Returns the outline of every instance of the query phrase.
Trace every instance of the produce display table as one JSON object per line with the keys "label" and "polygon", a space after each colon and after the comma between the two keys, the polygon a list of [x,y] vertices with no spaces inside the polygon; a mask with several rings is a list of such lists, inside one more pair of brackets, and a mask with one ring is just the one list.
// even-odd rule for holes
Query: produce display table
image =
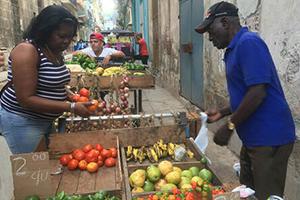
{"label": "produce display table", "polygon": [[[118,88],[119,85],[122,80],[122,76],[115,76],[111,77],[107,76],[100,76],[84,73],[86,72],[72,72],[71,75],[71,80],[69,84],[72,87],[81,87],[96,88],[101,91],[109,91],[113,89],[111,88]],[[134,104],[136,112],[137,113],[143,112],[142,111],[142,90],[145,89],[154,89],[155,87],[155,80],[154,76],[148,73],[147,73],[143,76],[135,76],[129,75],[130,80],[128,84],[129,84],[129,88],[134,91]]]}

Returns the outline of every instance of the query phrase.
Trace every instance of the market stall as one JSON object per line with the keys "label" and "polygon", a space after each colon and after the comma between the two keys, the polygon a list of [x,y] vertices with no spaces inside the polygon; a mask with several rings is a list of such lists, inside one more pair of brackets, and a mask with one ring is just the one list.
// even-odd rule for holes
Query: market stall
{"label": "market stall", "polygon": [[119,66],[108,66],[102,67],[93,59],[87,56],[79,54],[79,55],[74,56],[72,61],[67,64],[71,72],[71,76],[70,87],[75,89],[77,91],[84,87],[97,92],[109,92],[122,93],[123,89],[129,90],[133,91],[134,97],[134,109],[133,113],[138,113],[142,112],[142,89],[154,89],[155,85],[155,78],[151,73],[146,66],[133,63],[125,63]]}
{"label": "market stall", "polygon": [[[26,155],[16,155],[12,158],[15,188],[17,188],[16,192],[22,190],[22,197],[20,197],[20,193],[16,194],[16,199],[24,199],[24,195],[31,195],[36,194],[44,198],[49,196],[58,195],[72,195],[77,198],[81,197],[85,195],[96,196],[103,195],[100,191],[104,191],[115,198],[127,200],[135,199],[146,200],[151,199],[156,195],[162,195],[174,197],[174,192],[183,195],[181,191],[190,190],[195,197],[201,197],[201,199],[211,199],[214,193],[214,197],[220,196],[224,199],[239,199],[239,194],[227,192],[221,188],[222,184],[217,174],[210,169],[210,166],[192,139],[186,138],[186,132],[187,120],[182,113],[171,117],[174,121],[173,125],[160,124],[159,125],[130,128],[74,132],[63,134],[53,134],[50,138],[50,144],[48,152],[41,144],[37,153],[29,154],[31,158],[35,157],[40,158],[42,154],[47,153],[48,157],[43,157],[43,165],[37,165],[35,161],[27,159],[27,165],[32,165],[30,170],[26,169],[25,171],[29,172],[25,178],[35,180],[32,182],[27,180],[27,187],[24,191],[24,182],[20,188],[21,183],[16,181],[21,175],[17,173],[23,163],[18,159],[14,159],[20,157],[24,158]],[[36,185],[36,175],[31,175],[38,170],[42,169],[50,174],[46,180],[40,177],[39,186]],[[88,167],[80,165],[79,163],[97,163],[97,167]],[[106,160],[112,158],[116,161],[107,165]],[[137,172],[143,172],[142,181]],[[74,159],[78,160],[78,164],[71,163]],[[157,115],[159,122],[164,117]],[[114,153],[108,153],[108,151],[115,148]],[[96,151],[97,156],[90,156]],[[176,170],[179,170],[181,175],[179,177]],[[68,158],[71,154],[73,159]],[[136,116],[136,118],[141,118],[141,116]],[[159,170],[159,175],[155,175]],[[171,116],[165,115],[166,118]],[[193,189],[198,188],[198,191]],[[143,116],[146,118],[150,116]],[[193,179],[195,183],[191,181]]]}

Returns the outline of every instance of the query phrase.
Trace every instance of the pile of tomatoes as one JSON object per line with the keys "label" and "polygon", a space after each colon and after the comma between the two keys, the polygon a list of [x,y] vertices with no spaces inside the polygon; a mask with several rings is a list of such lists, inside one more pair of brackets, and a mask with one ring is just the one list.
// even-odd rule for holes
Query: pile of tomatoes
{"label": "pile of tomatoes", "polygon": [[75,102],[89,102],[89,101],[93,104],[89,106],[88,109],[93,112],[97,111],[99,103],[96,99],[90,100],[90,92],[89,90],[85,88],[81,88],[79,91],[79,93],[75,93],[72,97],[72,101]]}
{"label": "pile of tomatoes", "polygon": [[104,147],[100,144],[92,145],[90,144],[86,144],[83,148],[79,149],[80,148],[73,150],[74,151],[70,154],[66,154],[61,156],[60,159],[60,163],[64,166],[65,166],[70,170],[80,169],[81,170],[86,170],[89,172],[94,173],[92,172],[97,172],[99,168],[105,165],[107,167],[112,167],[116,165],[117,159],[116,161],[117,155],[117,149],[114,147],[108,149],[102,148]]}

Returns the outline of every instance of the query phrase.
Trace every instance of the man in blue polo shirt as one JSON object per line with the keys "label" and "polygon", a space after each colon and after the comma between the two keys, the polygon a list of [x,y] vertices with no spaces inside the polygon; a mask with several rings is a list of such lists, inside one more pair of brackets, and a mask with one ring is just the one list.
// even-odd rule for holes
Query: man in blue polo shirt
{"label": "man in blue polo shirt", "polygon": [[217,121],[225,116],[231,115],[228,122],[219,128],[214,137],[214,142],[219,145],[227,145],[230,138],[235,129],[243,144],[240,155],[241,172],[240,177],[240,182],[255,190],[257,198],[261,200],[265,200],[271,195],[283,196],[288,159],[292,151],[295,138],[295,127],[291,113],[285,98],[275,66],[267,46],[265,42],[256,34],[249,31],[247,27],[242,27],[239,20],[238,9],[233,4],[222,1],[211,6],[204,21],[195,29],[199,33],[208,32],[210,41],[219,49],[226,49],[224,60],[226,68],[226,74],[227,84],[230,100],[230,107],[218,110],[214,109],[207,112],[209,117],[208,121],[213,122]]}

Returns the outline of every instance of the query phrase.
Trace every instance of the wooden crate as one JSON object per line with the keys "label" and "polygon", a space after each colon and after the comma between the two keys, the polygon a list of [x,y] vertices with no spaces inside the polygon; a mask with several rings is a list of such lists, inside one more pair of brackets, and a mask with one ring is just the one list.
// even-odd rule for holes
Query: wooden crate
{"label": "wooden crate", "polygon": [[[113,87],[114,88],[118,88],[119,85],[122,80],[122,76],[118,76],[112,77],[104,76],[88,75],[84,72],[72,72],[71,75],[71,80],[69,84],[72,87],[84,86],[85,87],[98,87],[102,90],[109,90]],[[154,88],[155,86],[155,79],[153,75],[149,74],[145,74],[144,76],[137,76],[129,75],[130,80],[129,83],[129,87],[131,90],[140,89],[145,89]]]}
{"label": "wooden crate", "polygon": [[[133,197],[146,197],[150,194],[156,193],[154,192],[147,192],[135,194],[133,195],[131,192],[131,188],[129,182],[129,177],[132,172],[137,169],[146,169],[149,165],[153,164],[154,165],[158,165],[158,163],[148,163],[144,164],[128,162],[126,160],[126,156],[124,147],[121,147],[121,155],[123,167],[124,178],[126,190],[126,196],[127,200],[132,200]],[[203,165],[200,161],[203,156],[202,154],[196,146],[193,139],[191,138],[192,139],[188,139],[184,142],[187,148],[188,148],[193,152],[195,157],[184,162],[178,162],[172,161],[173,165],[179,167],[183,169],[188,169],[193,166],[197,166],[201,169],[206,168],[210,170],[211,171],[209,166],[207,164]],[[213,185],[222,185],[221,182],[215,173],[212,181]],[[146,143],[143,145],[150,145],[152,144]]]}
{"label": "wooden crate", "polygon": [[58,158],[60,157],[60,155],[72,152],[74,149],[83,147],[84,145],[89,143],[92,144],[100,143],[105,147],[103,148],[116,147],[118,150],[118,158],[117,162],[116,167],[108,168],[104,166],[99,169],[97,173],[90,173],[86,171],[80,171],[79,169],[71,171],[64,167],[62,174],[52,175],[52,186],[54,194],[61,191],[64,191],[68,194],[89,194],[94,193],[100,190],[105,190],[110,191],[118,196],[122,196],[122,178],[121,161],[119,147],[119,140],[117,136],[111,134],[101,133],[89,133],[87,132],[84,133],[52,134],[50,138],[49,153],[52,168],[54,173],[60,169]]}

